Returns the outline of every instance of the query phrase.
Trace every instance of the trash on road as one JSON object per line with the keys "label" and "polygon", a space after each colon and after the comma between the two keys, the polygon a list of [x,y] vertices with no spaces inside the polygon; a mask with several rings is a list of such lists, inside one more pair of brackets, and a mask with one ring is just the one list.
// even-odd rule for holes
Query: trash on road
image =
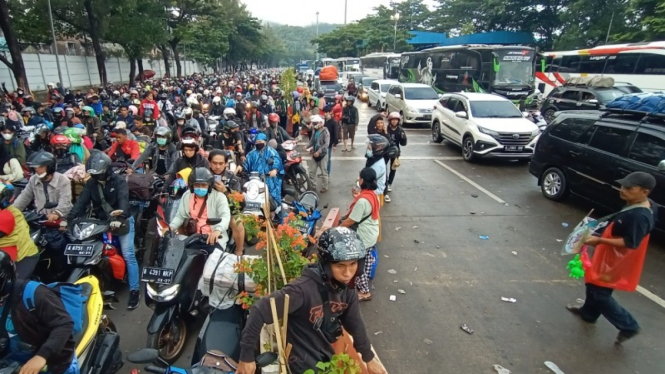
{"label": "trash on road", "polygon": [[517,252],[516,251],[512,251],[511,253],[516,256],[517,256]]}
{"label": "trash on road", "polygon": [[545,361],[544,363],[546,367],[556,374],[565,374],[556,364],[550,361]]}
{"label": "trash on road", "polygon": [[389,269],[388,272],[390,274],[397,274],[397,271],[393,269]]}
{"label": "trash on road", "polygon": [[374,333],[375,336],[378,335],[382,334],[384,332],[382,331],[378,331]]}
{"label": "trash on road", "polygon": [[498,374],[511,374],[511,371],[501,366],[502,365],[495,364],[494,367]]}
{"label": "trash on road", "polygon": [[471,215],[475,215],[477,213],[475,211],[471,211],[470,213]]}
{"label": "trash on road", "polygon": [[566,222],[562,222],[562,226],[565,227],[569,227],[569,224]]}
{"label": "trash on road", "polygon": [[425,344],[430,345],[434,342],[429,339],[425,338],[423,341]]}
{"label": "trash on road", "polygon": [[395,283],[399,283],[399,281],[397,280],[392,281]]}
{"label": "trash on road", "polygon": [[578,304],[584,304],[585,302],[585,300],[580,298],[577,298],[576,301]]}
{"label": "trash on road", "polygon": [[561,242],[564,240],[560,239],[556,239],[557,242]]}
{"label": "trash on road", "polygon": [[476,198],[479,196],[476,194],[471,194],[471,197]]}
{"label": "trash on road", "polygon": [[384,255],[385,258],[389,258],[389,256],[388,255]]}
{"label": "trash on road", "polygon": [[397,227],[396,226],[395,231],[399,231],[402,227]]}
{"label": "trash on road", "polygon": [[417,229],[418,228],[417,224],[416,226],[413,226],[412,229]]}
{"label": "trash on road", "polygon": [[482,240],[488,240],[489,238],[489,236],[485,235],[481,235],[478,237]]}
{"label": "trash on road", "polygon": [[437,247],[435,248],[440,249],[440,246],[438,245],[435,246]]}
{"label": "trash on road", "polygon": [[511,205],[508,203],[503,204],[507,207],[508,207]]}
{"label": "trash on road", "polygon": [[517,300],[515,298],[511,298],[501,297],[501,300],[505,302],[516,303]]}
{"label": "trash on road", "polygon": [[406,294],[406,292],[402,289],[398,289],[398,292],[401,294]]}
{"label": "trash on road", "polygon": [[416,272],[418,268],[416,266],[414,269],[414,272]]}
{"label": "trash on road", "polygon": [[396,296],[394,295],[390,295],[389,300],[392,301],[396,301]]}
{"label": "trash on road", "polygon": [[462,324],[460,327],[462,330],[466,332],[470,335],[472,335],[474,332],[474,330],[468,327],[467,324]]}

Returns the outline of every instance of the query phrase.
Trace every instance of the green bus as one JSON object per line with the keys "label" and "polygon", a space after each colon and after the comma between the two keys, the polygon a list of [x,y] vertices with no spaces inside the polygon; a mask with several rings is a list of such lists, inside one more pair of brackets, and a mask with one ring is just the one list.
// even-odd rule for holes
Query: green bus
{"label": "green bus", "polygon": [[517,101],[533,93],[535,89],[536,52],[533,48],[524,46],[484,45],[458,45],[426,49],[421,51],[403,53],[401,57],[399,82],[422,83],[430,85],[438,92],[483,92],[499,94],[513,101]]}

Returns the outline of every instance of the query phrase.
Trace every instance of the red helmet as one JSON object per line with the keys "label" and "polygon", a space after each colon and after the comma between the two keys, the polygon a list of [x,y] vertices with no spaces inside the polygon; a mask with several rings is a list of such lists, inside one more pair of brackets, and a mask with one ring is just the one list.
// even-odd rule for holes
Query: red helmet
{"label": "red helmet", "polygon": [[302,92],[304,91],[302,86],[298,86],[300,87],[297,87],[297,92],[300,94],[304,93]]}
{"label": "red helmet", "polygon": [[52,136],[50,142],[51,146],[61,145],[70,146],[71,144],[71,140],[67,136],[60,134]]}
{"label": "red helmet", "polygon": [[278,114],[274,113],[270,113],[268,117],[269,122],[280,122],[280,118]]}
{"label": "red helmet", "polygon": [[342,95],[338,94],[336,95],[335,96],[335,100],[338,101],[342,99]]}

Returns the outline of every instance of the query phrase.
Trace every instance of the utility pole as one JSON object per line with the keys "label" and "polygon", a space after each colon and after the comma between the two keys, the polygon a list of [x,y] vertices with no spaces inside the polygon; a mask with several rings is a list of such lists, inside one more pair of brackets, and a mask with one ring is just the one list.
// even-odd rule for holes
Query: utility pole
{"label": "utility pole", "polygon": [[397,27],[397,23],[400,17],[400,15],[399,13],[395,13],[393,17],[391,18],[393,18],[395,22],[394,27],[394,35],[393,52],[397,51],[396,50],[396,39]]}
{"label": "utility pole", "polygon": [[[318,40],[319,34],[319,13],[317,10],[316,15],[316,36]],[[318,42],[316,48],[317,46],[316,58],[317,62],[319,59],[319,52],[318,48],[319,48]]]}
{"label": "utility pole", "polygon": [[[61,67],[59,61],[59,57],[58,55],[56,35],[55,34],[53,20],[51,5],[51,0],[47,0],[48,6],[50,25],[53,42],[54,48],[54,52],[56,59],[56,63],[61,87],[64,89],[65,86],[62,78]],[[60,93],[63,95],[65,93]]]}
{"label": "utility pole", "polygon": [[607,33],[606,38],[605,44],[607,45],[608,43],[611,30],[612,24],[613,24],[614,12],[612,12],[611,19],[609,24]]}
{"label": "utility pole", "polygon": [[344,23],[346,26],[347,22],[347,10],[348,0],[345,0],[344,13]]}

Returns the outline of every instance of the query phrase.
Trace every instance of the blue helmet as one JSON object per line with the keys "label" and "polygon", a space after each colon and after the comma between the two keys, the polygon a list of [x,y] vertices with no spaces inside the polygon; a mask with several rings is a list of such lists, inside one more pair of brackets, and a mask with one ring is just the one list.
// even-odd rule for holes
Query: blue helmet
{"label": "blue helmet", "polygon": [[229,99],[226,103],[226,107],[229,108],[235,108],[236,105],[235,100],[231,99]]}

